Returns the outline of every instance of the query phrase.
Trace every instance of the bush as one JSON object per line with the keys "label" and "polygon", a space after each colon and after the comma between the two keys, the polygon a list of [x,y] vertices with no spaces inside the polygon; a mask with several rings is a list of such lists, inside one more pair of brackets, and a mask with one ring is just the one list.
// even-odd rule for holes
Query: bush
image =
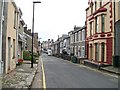
{"label": "bush", "polygon": [[[32,60],[32,56],[30,52],[28,51],[24,51],[23,54],[23,58],[24,60],[28,60],[31,61]],[[37,53],[33,53],[33,62],[37,62],[36,61],[35,57],[38,57],[38,54]]]}
{"label": "bush", "polygon": [[26,60],[31,60],[31,55],[29,51],[23,51],[23,59]]}

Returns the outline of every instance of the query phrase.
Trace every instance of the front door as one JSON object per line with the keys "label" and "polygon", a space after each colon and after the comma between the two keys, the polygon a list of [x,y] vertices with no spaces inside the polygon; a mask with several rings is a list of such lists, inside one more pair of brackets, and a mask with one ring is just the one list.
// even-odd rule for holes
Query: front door
{"label": "front door", "polygon": [[89,56],[89,44],[87,44],[87,52],[86,50],[87,54],[87,60]]}
{"label": "front door", "polygon": [[92,48],[92,44],[90,44],[90,58],[92,61],[93,57],[92,59],[93,53]]}
{"label": "front door", "polygon": [[95,43],[95,61],[99,61],[99,47],[98,43]]}

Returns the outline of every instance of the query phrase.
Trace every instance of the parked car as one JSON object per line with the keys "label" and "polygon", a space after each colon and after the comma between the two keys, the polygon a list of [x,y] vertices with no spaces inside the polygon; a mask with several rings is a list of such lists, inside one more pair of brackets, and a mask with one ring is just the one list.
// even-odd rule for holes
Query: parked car
{"label": "parked car", "polygon": [[48,49],[48,56],[51,56],[52,54],[52,50],[50,49]]}

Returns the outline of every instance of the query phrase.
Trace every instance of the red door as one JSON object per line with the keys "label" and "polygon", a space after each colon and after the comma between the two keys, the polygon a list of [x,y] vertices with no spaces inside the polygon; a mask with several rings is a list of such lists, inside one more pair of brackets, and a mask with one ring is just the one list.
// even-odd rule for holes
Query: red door
{"label": "red door", "polygon": [[106,60],[107,58],[107,63],[112,64],[112,38],[108,38],[110,39],[107,39],[106,45],[107,49],[107,53]]}

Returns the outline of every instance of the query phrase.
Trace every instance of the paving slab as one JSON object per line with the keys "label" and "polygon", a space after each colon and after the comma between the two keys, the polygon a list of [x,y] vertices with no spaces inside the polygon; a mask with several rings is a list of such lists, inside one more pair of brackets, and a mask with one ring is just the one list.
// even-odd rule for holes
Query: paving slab
{"label": "paving slab", "polygon": [[27,63],[23,63],[23,64],[16,67],[16,69],[11,72],[11,73],[3,75],[2,80],[2,88],[29,88],[30,87],[34,77],[37,70],[37,64],[34,64],[34,66],[32,69],[31,66],[30,61],[27,61]]}
{"label": "paving slab", "polygon": [[101,67],[101,71],[102,70],[112,73],[119,75],[120,75],[120,69],[118,68],[116,68],[112,66],[108,66],[106,67]]}

